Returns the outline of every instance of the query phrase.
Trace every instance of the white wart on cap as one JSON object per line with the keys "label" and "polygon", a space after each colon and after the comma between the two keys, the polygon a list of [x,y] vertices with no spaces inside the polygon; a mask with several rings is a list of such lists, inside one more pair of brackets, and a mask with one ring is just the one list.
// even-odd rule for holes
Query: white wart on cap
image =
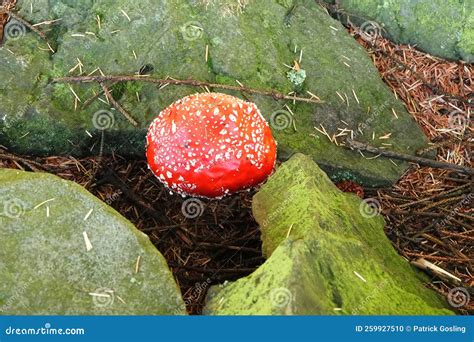
{"label": "white wart on cap", "polygon": [[162,183],[175,192],[188,195],[215,198],[244,189],[253,187],[264,181],[272,173],[276,159],[276,143],[272,135],[270,128],[255,104],[222,93],[203,93],[189,96],[175,102],[160,113],[150,126],[147,137],[147,158],[149,167]]}

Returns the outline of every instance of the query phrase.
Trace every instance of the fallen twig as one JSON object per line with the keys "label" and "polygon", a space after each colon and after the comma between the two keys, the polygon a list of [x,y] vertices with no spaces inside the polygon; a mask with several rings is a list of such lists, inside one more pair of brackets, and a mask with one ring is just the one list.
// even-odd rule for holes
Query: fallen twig
{"label": "fallen twig", "polygon": [[56,83],[85,83],[96,82],[101,83],[109,81],[116,82],[121,82],[138,81],[162,85],[166,84],[181,85],[188,85],[200,87],[206,87],[237,91],[251,94],[255,94],[272,97],[276,100],[288,100],[319,104],[324,102],[319,99],[286,95],[281,92],[262,90],[244,87],[213,83],[195,80],[181,80],[169,78],[165,79],[157,79],[149,77],[137,75],[133,76],[124,76],[118,75],[116,76],[78,76],[57,78],[52,81]]}
{"label": "fallen twig", "polygon": [[457,285],[461,284],[462,280],[441,268],[423,258],[420,258],[410,263],[423,270],[431,273],[441,278]]}
{"label": "fallen twig", "polygon": [[17,162],[21,162],[28,166],[32,171],[37,172],[40,170],[47,171],[51,171],[51,169],[46,167],[46,166],[41,163],[36,162],[32,160],[7,153],[4,153],[4,152],[0,150],[0,159],[4,159],[13,161]]}
{"label": "fallen twig", "polygon": [[[128,199],[142,209],[146,213],[158,220],[163,221],[171,227],[173,222],[163,213],[158,212],[149,202],[139,195],[134,192],[113,170],[107,167],[107,168],[102,177],[96,184],[97,185],[105,183],[111,184],[118,188]],[[174,229],[167,229],[171,231]]]}
{"label": "fallen twig", "polygon": [[221,273],[229,273],[242,274],[240,273],[248,274],[253,272],[257,269],[255,268],[220,268],[216,269],[199,267],[194,266],[180,265],[176,263],[172,262],[169,262],[168,265],[173,268],[179,268],[183,269],[190,270],[200,273],[209,274],[215,275]]}
{"label": "fallen twig", "polygon": [[112,105],[130,122],[134,127],[138,127],[138,123],[137,122],[120,104],[114,99],[109,90],[105,85],[104,83],[100,82],[100,85],[105,95]]}
{"label": "fallen twig", "polygon": [[470,167],[439,161],[429,159],[395,152],[393,151],[389,151],[377,148],[351,139],[347,139],[346,141],[348,144],[349,148],[367,152],[374,154],[378,154],[385,157],[416,163],[420,165],[443,169],[452,169],[470,175],[474,175],[474,169]]}
{"label": "fallen twig", "polygon": [[461,259],[459,258],[443,257],[432,255],[426,255],[418,253],[407,252],[403,253],[409,256],[420,257],[420,258],[429,259],[436,261],[445,261],[449,262],[466,263],[471,263],[471,261],[469,260]]}
{"label": "fallen twig", "polygon": [[46,41],[47,39],[45,34],[39,30],[37,28],[21,17],[17,15],[17,14],[10,10],[6,10],[5,12],[10,16],[19,22],[27,27],[32,31],[34,32],[44,40]]}
{"label": "fallen twig", "polygon": [[[16,4],[16,0],[11,0],[2,6],[2,10],[0,13],[0,43],[3,38],[4,31],[4,27],[7,23],[10,17],[14,19],[35,33],[42,39],[46,42],[48,49],[53,53],[55,52],[49,43],[45,34],[36,27],[20,16],[16,14],[13,10]],[[5,19],[5,15],[7,16]]]}

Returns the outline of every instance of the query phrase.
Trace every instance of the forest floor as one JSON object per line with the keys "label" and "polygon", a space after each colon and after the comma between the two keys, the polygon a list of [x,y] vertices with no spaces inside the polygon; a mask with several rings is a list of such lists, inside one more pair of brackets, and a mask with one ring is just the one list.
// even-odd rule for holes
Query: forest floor
{"label": "forest floor", "polygon": [[[445,296],[452,301],[464,302],[461,312],[473,314],[474,306],[474,295],[457,297],[456,288],[463,286],[467,288],[474,286],[473,262],[474,258],[474,220],[472,203],[474,199],[474,183],[472,177],[453,171],[413,165],[392,188],[367,191],[365,197],[375,197],[380,204],[382,213],[386,221],[386,233],[399,253],[420,268],[427,261],[441,268],[428,273],[432,275],[431,281],[427,286]],[[429,148],[422,152],[436,151],[436,160],[472,167],[473,126],[470,116],[474,108],[474,91],[473,87],[474,65],[461,62],[450,62],[419,51],[412,47],[404,45],[398,45],[380,37],[370,42],[359,35],[357,28],[349,28],[349,32],[366,48],[385,83],[389,86],[415,119],[431,142]]]}
{"label": "forest floor", "polygon": [[[118,155],[81,158],[59,156],[42,158],[14,155],[0,145],[0,167],[51,173],[82,185],[92,193],[113,207],[147,235],[167,260],[183,293],[189,314],[200,314],[209,286],[227,281],[232,281],[251,273],[266,260],[262,257],[259,227],[252,217],[251,206],[252,192],[244,192],[216,201],[199,201],[194,203],[169,193],[149,171],[145,159],[131,160]],[[344,183],[338,185],[342,190],[356,192],[359,196],[375,200],[386,221],[386,232],[399,254],[432,276],[427,286],[452,300],[457,287],[474,287],[473,257],[474,253],[473,179],[456,171],[423,167],[413,164],[409,170],[393,187],[386,189],[364,189],[356,184]],[[356,26],[347,29],[368,52],[385,82],[405,105],[431,142],[429,149],[436,152],[438,160],[472,167],[471,152],[473,132],[469,117],[474,105],[473,77],[474,66],[460,62],[450,62],[434,57],[408,46],[394,44],[380,36],[368,41]],[[470,301],[462,305],[459,312],[466,314],[474,312],[474,299],[471,293]],[[453,298],[459,302],[466,298]]]}

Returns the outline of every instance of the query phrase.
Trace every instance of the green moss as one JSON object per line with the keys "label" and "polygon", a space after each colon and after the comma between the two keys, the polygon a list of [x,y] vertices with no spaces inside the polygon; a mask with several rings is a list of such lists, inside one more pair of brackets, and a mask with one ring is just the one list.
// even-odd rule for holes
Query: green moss
{"label": "green moss", "polygon": [[294,0],[277,0],[278,4],[279,4],[287,9],[291,9],[294,6],[295,2]]}
{"label": "green moss", "polygon": [[[357,153],[336,146],[313,128],[323,125],[332,136],[346,122],[355,133],[360,124],[367,124],[363,135],[356,135],[357,140],[371,141],[372,131],[378,136],[392,131],[390,142],[396,151],[412,154],[426,145],[426,140],[403,106],[383,83],[366,53],[347,33],[341,25],[330,18],[313,0],[289,1],[252,1],[244,8],[238,8],[234,0],[208,3],[171,0],[159,6],[150,0],[141,3],[106,0],[98,2],[82,0],[73,5],[65,0],[50,2],[41,0],[38,11],[30,14],[25,1],[19,0],[17,5],[24,17],[32,22],[40,22],[52,16],[63,19],[55,25],[54,36],[58,43],[57,53],[50,56],[47,51],[38,50],[39,41],[32,32],[19,40],[7,42],[14,55],[4,50],[0,51],[0,71],[6,80],[0,87],[0,112],[11,116],[25,106],[42,117],[40,121],[21,119],[10,133],[1,137],[0,142],[15,151],[29,154],[64,153],[90,154],[98,139],[89,139],[84,131],[96,132],[92,119],[98,110],[111,110],[109,106],[97,100],[83,110],[81,104],[101,90],[97,84],[71,85],[82,101],[75,109],[74,96],[67,84],[46,84],[46,80],[71,74],[76,76],[80,69],[70,72],[81,60],[84,75],[100,68],[105,74],[134,74],[144,65],[154,65],[152,76],[159,78],[171,77],[237,85],[237,80],[247,87],[288,93],[295,90],[297,95],[307,96],[306,90],[318,95],[325,104],[313,105],[297,103],[293,108],[296,131],[292,125],[282,130],[272,128],[279,145],[279,156],[285,160],[298,151],[308,154],[336,178],[342,173],[349,173],[363,185],[386,186],[396,181],[406,168],[406,163],[396,167],[387,159],[366,160]],[[163,108],[182,97],[201,90],[195,87],[170,85],[158,91],[154,85],[137,82],[128,82],[112,86],[113,95],[140,125],[134,130],[122,115],[115,115],[115,123],[106,133],[106,151],[113,150],[129,155],[144,156],[144,135],[140,137],[153,119]],[[266,96],[227,92],[254,101],[269,122],[273,113],[283,108],[286,103]],[[307,73],[304,82],[297,87],[287,78],[288,68],[299,56],[303,49],[301,67]],[[186,25],[197,22],[202,28],[202,36],[190,39],[184,34]],[[38,140],[18,140],[26,131]],[[58,131],[46,136],[48,122],[53,122],[50,128]],[[22,59],[36,61],[22,69]],[[348,97],[349,106],[341,101],[337,93]],[[101,19],[101,29],[97,28],[97,14]],[[397,111],[399,119],[395,120],[391,108]],[[209,59],[205,61],[206,45],[209,49]],[[125,10],[131,20],[127,19],[120,9]],[[355,91],[360,103],[352,96]]]}
{"label": "green moss", "polygon": [[465,8],[466,15],[466,19],[464,22],[464,27],[460,38],[457,47],[458,53],[460,54],[461,58],[470,63],[474,63],[474,3],[469,3],[465,2],[466,10]]}
{"label": "green moss", "polygon": [[[280,284],[285,282],[288,278],[292,276],[294,266],[294,261],[288,251],[283,247],[275,252],[276,257],[271,259],[250,276],[239,280],[234,283],[221,285],[212,288],[209,296],[213,299],[206,309],[205,314],[220,314],[245,315],[250,313],[258,315],[267,315],[278,314],[279,308],[274,306],[272,302],[272,298],[268,291],[274,283]],[[269,269],[279,269],[271,275],[267,274]],[[228,296],[225,294],[233,294]],[[253,285],[258,284],[258,286]]]}
{"label": "green moss", "polygon": [[473,41],[474,27],[473,23],[474,5],[473,1],[456,0],[410,1],[411,0],[393,1],[348,0],[342,0],[337,4],[348,13],[352,22],[362,24],[369,20],[373,20],[381,24],[384,33],[397,43],[411,44],[422,50],[446,59],[462,59],[468,62],[474,61],[474,45]]}
{"label": "green moss", "polygon": [[252,274],[235,282],[212,288],[206,306],[206,313],[215,315],[238,314],[252,315],[257,314],[334,315],[340,314],[383,315],[417,314],[422,315],[449,315],[453,314],[438,295],[423,286],[428,279],[413,269],[403,258],[398,255],[385,235],[383,218],[375,214],[362,215],[367,209],[357,196],[340,192],[310,158],[298,154],[279,167],[253,198],[253,213],[262,230],[263,251],[268,260]]}

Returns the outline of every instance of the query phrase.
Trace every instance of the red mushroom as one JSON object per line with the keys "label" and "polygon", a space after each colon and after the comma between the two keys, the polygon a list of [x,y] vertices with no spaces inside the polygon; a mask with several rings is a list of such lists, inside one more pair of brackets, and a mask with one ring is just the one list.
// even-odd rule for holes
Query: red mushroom
{"label": "red mushroom", "polygon": [[151,125],[147,137],[147,158],[149,167],[162,183],[172,190],[183,195],[190,195],[204,197],[219,197],[258,185],[272,173],[276,159],[276,144],[269,127],[256,105],[226,94],[216,93],[202,93],[186,97],[175,102],[161,112]]}

